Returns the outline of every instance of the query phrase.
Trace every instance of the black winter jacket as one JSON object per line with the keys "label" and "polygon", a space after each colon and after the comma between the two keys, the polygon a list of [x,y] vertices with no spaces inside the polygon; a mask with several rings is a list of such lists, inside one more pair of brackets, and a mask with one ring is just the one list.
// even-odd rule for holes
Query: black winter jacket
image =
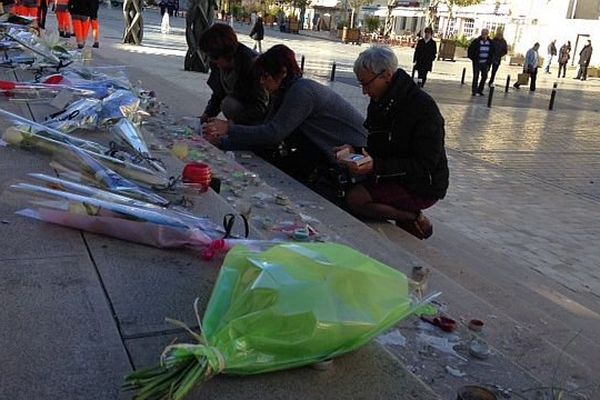
{"label": "black winter jacket", "polygon": [[365,126],[369,132],[367,151],[374,159],[374,172],[376,181],[389,180],[402,184],[414,194],[426,199],[440,199],[445,196],[449,182],[449,173],[444,141],[445,135],[443,118],[434,100],[416,85],[407,73],[400,68],[396,73],[388,90],[379,101],[370,100]]}
{"label": "black winter jacket", "polygon": [[251,37],[255,40],[263,40],[264,38],[264,26],[262,17],[258,17],[249,35]]}
{"label": "black winter jacket", "polygon": [[[481,36],[473,40],[470,44],[468,48],[468,58],[474,62],[479,63],[479,58],[480,46]],[[488,41],[490,41],[490,45],[487,62],[485,63],[490,66],[494,57],[494,53],[495,49],[490,39],[488,37]]]}
{"label": "black winter jacket", "polygon": [[90,17],[92,13],[92,2],[89,0],[68,0],[68,10],[71,15],[77,15],[81,16]]}
{"label": "black winter jacket", "polygon": [[420,39],[417,43],[413,58],[413,62],[416,63],[415,68],[420,71],[424,70],[431,71],[432,69],[434,59],[435,60],[437,52],[436,42],[432,38],[426,43],[424,39]]}
{"label": "black winter jacket", "polygon": [[[262,123],[267,110],[268,96],[264,89],[260,85],[259,80],[252,71],[252,67],[257,55],[253,50],[240,43],[234,55],[234,67],[237,73],[237,79],[232,96],[245,105],[245,114],[242,121],[236,121],[246,125],[250,125]],[[208,117],[214,117],[218,115],[221,110],[221,102],[227,96],[221,82],[221,74],[219,68],[211,67],[211,72],[209,77],[207,83],[213,92],[204,112]]]}
{"label": "black winter jacket", "polygon": [[501,58],[507,54],[508,50],[507,42],[503,39],[495,39],[497,38],[491,40],[492,50],[492,55],[491,60],[492,64],[501,64]]}

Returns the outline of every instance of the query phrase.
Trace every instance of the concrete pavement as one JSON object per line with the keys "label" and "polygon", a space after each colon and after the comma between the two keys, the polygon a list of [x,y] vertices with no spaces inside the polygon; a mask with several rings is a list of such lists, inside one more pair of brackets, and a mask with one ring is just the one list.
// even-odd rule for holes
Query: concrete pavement
{"label": "concrete pavement", "polygon": [[[595,243],[599,230],[591,221],[598,220],[598,176],[600,156],[596,127],[600,121],[597,99],[600,81],[594,78],[584,82],[567,79],[560,80],[555,110],[551,113],[547,109],[554,77],[541,73],[537,92],[511,90],[506,94],[498,86],[491,110],[486,107],[487,98],[474,98],[470,95],[469,72],[465,86],[460,85],[461,68],[471,68],[467,59],[454,62],[437,62],[426,89],[439,103],[447,123],[447,144],[449,148],[452,178],[448,197],[427,213],[436,221],[436,235],[426,243],[418,242],[392,227],[377,224],[373,227],[392,241],[410,249],[438,272],[434,288],[447,292],[448,307],[466,318],[477,310],[493,327],[510,326],[515,328],[490,332],[490,341],[517,364],[522,366],[546,383],[552,380],[558,358],[564,351],[574,363],[572,385],[582,387],[597,380],[593,361],[600,353],[593,340],[600,310],[597,268],[599,261]],[[319,77],[328,76],[331,60],[338,62],[337,81],[331,85],[363,113],[368,101],[360,92],[350,71],[350,65],[362,48],[267,30],[264,48],[281,41],[306,56],[307,74]],[[411,65],[412,49],[395,49],[403,66]],[[177,35],[152,35],[150,45],[159,47],[163,38],[171,43]],[[507,72],[515,77],[521,68],[503,65],[498,76],[501,82]],[[444,382],[431,374],[432,368],[417,371],[427,381]],[[240,41],[252,44],[244,32],[250,28],[245,25],[237,25]],[[517,312],[515,298],[524,299],[520,307],[528,312]],[[438,393],[447,393],[447,388],[431,383]],[[401,357],[408,351],[404,348],[392,348]],[[475,307],[478,299],[488,306]]]}
{"label": "concrete pavement", "polygon": [[[445,306],[450,314],[467,319],[477,317],[486,321],[486,339],[500,355],[537,378],[541,386],[560,383],[574,389],[599,382],[595,367],[600,351],[594,339],[600,320],[600,287],[597,266],[600,260],[596,248],[599,192],[597,188],[600,140],[595,133],[600,119],[597,110],[598,80],[563,82],[555,112],[547,112],[546,106],[552,79],[541,77],[539,91],[532,95],[525,90],[496,97],[493,108],[488,110],[485,99],[471,97],[468,85],[459,86],[460,70],[469,63],[460,61],[456,63],[438,63],[426,88],[439,103],[447,122],[447,139],[452,176],[449,196],[428,212],[435,224],[435,236],[426,242],[417,242],[392,226],[374,224],[373,228],[395,245],[407,249],[434,269],[430,290],[443,290]],[[105,61],[124,60],[132,76],[147,79],[147,86],[153,86],[152,77],[156,77],[158,93],[176,115],[198,114],[207,100],[206,75],[181,71],[185,44],[180,30],[171,35],[161,35],[157,30],[157,18],[149,14],[146,19],[145,46],[138,48],[120,44],[119,11],[101,10],[101,17],[105,21],[102,48],[94,53]],[[454,387],[468,382],[495,383],[493,370],[503,364],[494,359],[483,365],[440,354],[430,360],[422,351],[425,346],[410,334],[415,328],[406,325],[398,331],[408,339],[408,345],[386,344],[388,349],[402,359],[443,398],[454,399]],[[281,41],[321,66],[336,58],[341,65],[350,63],[362,48],[267,31],[266,47]],[[352,76],[342,69],[339,81],[332,85],[364,113],[367,101],[355,85]],[[147,342],[159,340],[131,337],[131,349],[145,348]],[[402,48],[399,52],[401,63],[409,63],[412,52]],[[454,376],[445,366],[464,371],[465,376]],[[514,388],[524,389],[524,383],[514,378]],[[181,20],[174,20],[171,25],[182,27]],[[252,42],[244,35],[240,35],[242,42]],[[115,284],[126,278],[116,275]],[[135,323],[136,313],[132,312],[130,319]],[[115,258],[106,265],[119,264]],[[160,252],[151,252],[153,257],[160,257]],[[117,271],[106,270],[107,277]],[[155,312],[164,316],[166,309]],[[247,26],[238,26],[241,33]]]}

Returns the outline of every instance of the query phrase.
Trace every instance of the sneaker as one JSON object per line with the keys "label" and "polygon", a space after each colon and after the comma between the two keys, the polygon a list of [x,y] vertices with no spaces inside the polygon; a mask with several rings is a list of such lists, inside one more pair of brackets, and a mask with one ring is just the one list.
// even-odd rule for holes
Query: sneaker
{"label": "sneaker", "polygon": [[99,42],[94,42],[93,46],[91,47],[95,48],[99,48]]}
{"label": "sneaker", "polygon": [[77,44],[77,48],[79,49],[83,49],[84,47],[84,45],[82,44]]}
{"label": "sneaker", "polygon": [[484,96],[486,95],[482,92],[477,92],[477,96]]}

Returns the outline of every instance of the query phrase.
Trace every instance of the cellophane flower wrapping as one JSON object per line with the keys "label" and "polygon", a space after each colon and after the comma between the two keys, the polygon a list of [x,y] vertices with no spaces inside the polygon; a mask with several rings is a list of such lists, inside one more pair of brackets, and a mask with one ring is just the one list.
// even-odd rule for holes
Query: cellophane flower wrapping
{"label": "cellophane flower wrapping", "polygon": [[123,118],[127,118],[131,120],[135,119],[135,113],[139,110],[140,100],[135,94],[128,90],[117,90],[102,100],[102,104],[99,119],[100,124],[104,125],[116,122]]}
{"label": "cellophane flower wrapping", "polygon": [[101,101],[93,98],[85,98],[76,101],[60,112],[47,119],[43,124],[47,126],[65,133],[71,132],[77,129],[93,130],[97,128],[99,117],[99,113],[101,109]]}
{"label": "cellophane flower wrapping", "polygon": [[82,180],[90,182],[94,185],[108,190],[115,193],[139,199],[144,201],[163,206],[167,206],[170,202],[162,196],[147,188],[125,178],[84,151],[74,146],[69,146],[69,152],[65,152],[62,156],[55,157],[51,163],[51,166],[55,167],[59,174],[72,177],[79,176]]}
{"label": "cellophane flower wrapping", "polygon": [[203,319],[203,334],[193,334],[199,344],[174,344],[167,347],[161,358],[161,367],[136,372],[127,377],[124,388],[137,391],[139,398],[156,399],[167,398],[182,399],[197,385],[219,372],[241,375],[262,373],[312,364],[356,350],[412,313],[408,282],[404,274],[350,248],[339,244],[322,243],[290,244],[278,244],[265,251],[258,252],[243,246],[236,246],[226,255]]}
{"label": "cellophane flower wrapping", "polygon": [[119,202],[106,200],[106,196],[84,195],[68,192],[59,188],[46,187],[25,183],[11,184],[11,191],[29,194],[33,208],[19,210],[17,214],[47,222],[160,248],[180,248],[184,247],[205,248],[223,236],[223,228],[206,218],[197,217],[183,211],[162,208],[150,205],[144,206],[133,200],[127,202],[119,198]]}
{"label": "cellophane flower wrapping", "polygon": [[297,244],[290,243],[276,246],[261,253],[250,251],[242,246],[232,249],[225,259],[203,319],[204,332],[209,346],[217,347],[226,360],[226,372],[236,374],[254,374],[306,365],[344,354],[360,347],[411,313],[411,306],[407,278],[404,274],[344,245],[329,243]]}

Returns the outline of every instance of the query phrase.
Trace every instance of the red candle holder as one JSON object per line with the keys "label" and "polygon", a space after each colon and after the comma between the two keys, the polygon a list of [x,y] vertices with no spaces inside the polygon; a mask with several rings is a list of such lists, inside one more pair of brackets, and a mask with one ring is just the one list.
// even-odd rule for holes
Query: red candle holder
{"label": "red candle holder", "polygon": [[183,170],[182,175],[182,181],[187,184],[198,185],[201,187],[202,191],[206,191],[209,187],[212,179],[212,173],[211,169],[209,165],[202,163],[194,162],[186,165]]}

